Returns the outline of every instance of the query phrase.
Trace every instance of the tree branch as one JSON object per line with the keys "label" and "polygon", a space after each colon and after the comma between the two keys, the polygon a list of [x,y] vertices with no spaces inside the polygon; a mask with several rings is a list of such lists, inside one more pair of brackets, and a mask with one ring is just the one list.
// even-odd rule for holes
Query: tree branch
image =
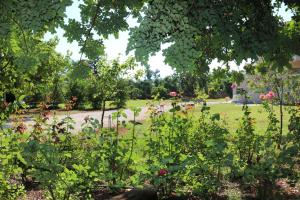
{"label": "tree branch", "polygon": [[28,48],[29,50],[28,46],[27,41],[25,34],[25,32],[23,28],[19,22],[12,17],[11,16],[12,21],[19,27],[23,38],[26,50],[27,54],[28,52]]}
{"label": "tree branch", "polygon": [[82,60],[83,52],[86,46],[87,41],[89,38],[91,34],[91,32],[95,24],[96,20],[98,16],[98,14],[100,10],[100,0],[98,0],[96,7],[96,10],[91,22],[91,27],[90,27],[86,36],[86,38],[83,45],[81,54],[79,63]]}

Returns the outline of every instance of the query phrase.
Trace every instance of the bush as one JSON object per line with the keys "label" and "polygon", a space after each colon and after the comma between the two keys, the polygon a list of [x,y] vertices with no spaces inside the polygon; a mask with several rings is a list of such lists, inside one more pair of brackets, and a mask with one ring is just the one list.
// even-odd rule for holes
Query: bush
{"label": "bush", "polygon": [[[115,128],[102,128],[98,120],[86,117],[81,132],[73,134],[73,121],[69,116],[58,122],[49,122],[48,111],[42,111],[31,131],[27,131],[23,126],[18,126],[15,130],[9,129],[0,131],[0,166],[0,198],[5,199],[15,199],[24,192],[24,187],[30,183],[38,183],[39,187],[47,191],[47,196],[51,199],[92,199],[94,192],[108,188],[111,192],[127,186],[141,187],[146,183],[151,184],[159,193],[159,199],[168,197],[174,193],[198,195],[205,198],[209,198],[218,194],[227,182],[237,184],[243,193],[248,187],[256,188],[258,198],[262,199],[275,198],[273,190],[277,180],[285,178],[294,183],[299,181],[299,172],[296,166],[299,162],[300,138],[300,121],[299,108],[291,108],[289,131],[280,138],[280,132],[277,119],[270,102],[264,102],[264,107],[268,113],[269,124],[264,134],[258,134],[253,127],[254,122],[247,104],[243,106],[243,116],[240,121],[240,125],[236,132],[229,132],[218,113],[210,113],[209,107],[202,105],[198,118],[194,117],[192,108],[183,108],[174,100],[170,112],[161,113],[155,106],[150,108],[150,122],[149,131],[143,130],[144,136],[138,132],[136,118],[141,109],[134,110],[134,119],[127,124],[120,121],[128,116],[121,110],[114,113],[113,118],[117,123]],[[238,198],[239,194],[234,196],[229,192],[228,196],[232,198]],[[119,134],[125,130],[129,134]]]}

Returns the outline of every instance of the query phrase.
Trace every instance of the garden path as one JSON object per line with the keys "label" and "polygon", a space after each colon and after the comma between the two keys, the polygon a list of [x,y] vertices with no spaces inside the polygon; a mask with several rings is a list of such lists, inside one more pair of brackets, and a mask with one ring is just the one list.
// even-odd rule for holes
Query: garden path
{"label": "garden path", "polygon": [[[88,117],[97,119],[100,121],[102,115],[102,111],[97,110],[95,111],[82,111],[74,113],[71,112],[69,115],[74,121],[74,130],[71,132],[76,132],[80,131],[85,118]],[[104,127],[115,127],[116,125],[116,120],[112,120],[111,117],[114,112],[117,112],[117,110],[107,110],[109,111],[105,111],[104,120]],[[149,115],[148,109],[149,107],[147,106],[145,107],[141,107],[141,111],[139,115],[136,117],[136,121],[141,122],[145,120]],[[133,120],[133,112],[129,109],[123,109],[127,116],[127,119],[123,118],[120,118],[120,121],[126,121]],[[29,116],[24,118],[24,121],[26,125],[31,130],[34,124],[34,119]],[[169,111],[172,107],[169,103],[168,105],[161,106],[157,105],[157,109],[163,112]],[[58,122],[65,118],[68,115],[56,115],[56,119]],[[227,102],[207,102],[207,105],[211,105],[225,103],[229,103]],[[182,107],[186,104],[194,103],[192,102],[185,102],[180,104]],[[53,120],[53,115],[51,115],[49,122],[50,124]],[[12,126],[12,122],[11,122],[6,125],[8,127]]]}

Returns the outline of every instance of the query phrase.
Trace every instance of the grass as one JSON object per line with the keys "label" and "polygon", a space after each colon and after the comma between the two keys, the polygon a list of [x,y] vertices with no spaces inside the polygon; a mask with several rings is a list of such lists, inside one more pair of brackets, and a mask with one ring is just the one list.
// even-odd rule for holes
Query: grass
{"label": "grass", "polygon": [[[210,114],[219,113],[223,122],[230,132],[235,132],[239,127],[243,114],[242,105],[227,103],[229,104],[215,104],[210,106]],[[265,133],[268,125],[268,113],[264,109],[262,105],[249,105],[249,109],[251,112],[251,117],[254,118],[254,126],[256,131],[261,134]],[[289,106],[284,107],[283,126],[283,131],[284,133],[288,131],[289,115],[287,110]],[[195,110],[190,111],[193,118],[197,119],[200,114],[200,106],[196,106]],[[149,120],[145,120],[142,125],[137,129],[142,132],[148,128],[150,124]],[[278,120],[280,115],[279,106],[274,106],[275,112]]]}
{"label": "grass", "polygon": [[[243,115],[242,109],[242,105],[234,104],[217,104],[209,106],[211,107],[210,111],[213,115],[213,113],[219,113],[221,117],[221,118],[226,124],[230,131],[234,131],[239,127],[240,121]],[[262,105],[249,105],[249,109],[251,112],[251,117],[254,118],[254,122],[255,130],[261,133],[262,133],[267,129],[268,123],[268,117],[267,119],[268,114],[264,109]],[[284,111],[283,124],[284,131],[287,131],[287,127],[289,118],[288,110],[287,112],[288,107],[284,107]],[[275,112],[278,120],[280,115],[279,109],[279,106],[274,106]],[[200,109],[196,107],[194,112],[194,116],[197,117],[200,113]]]}
{"label": "grass", "polygon": [[228,100],[229,99],[222,98],[218,98],[216,99],[208,99],[205,101],[210,102],[221,102],[219,103],[223,102],[227,102]]}

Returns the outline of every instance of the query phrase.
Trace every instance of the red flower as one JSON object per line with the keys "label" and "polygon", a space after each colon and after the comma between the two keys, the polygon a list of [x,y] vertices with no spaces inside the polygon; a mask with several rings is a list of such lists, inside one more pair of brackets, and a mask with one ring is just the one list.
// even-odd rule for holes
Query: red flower
{"label": "red flower", "polygon": [[168,174],[168,170],[164,169],[160,169],[158,172],[158,176],[163,176]]}
{"label": "red flower", "polygon": [[176,97],[177,95],[178,94],[174,91],[172,92],[170,92],[169,95],[173,97]]}

